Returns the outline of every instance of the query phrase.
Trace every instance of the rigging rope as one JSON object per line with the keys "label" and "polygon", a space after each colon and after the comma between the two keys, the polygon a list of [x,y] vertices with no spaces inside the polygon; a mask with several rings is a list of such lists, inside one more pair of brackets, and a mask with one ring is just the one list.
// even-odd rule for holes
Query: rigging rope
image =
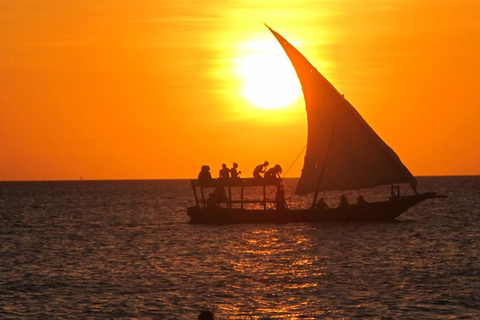
{"label": "rigging rope", "polygon": [[303,148],[287,169],[282,176],[283,179],[285,176],[293,166],[298,159],[300,157],[307,147],[307,146],[306,144]]}
{"label": "rigging rope", "polygon": [[[293,161],[285,172],[283,173],[282,178],[282,180],[285,176],[293,166],[301,155],[303,154],[307,147],[307,145],[305,145],[300,152]],[[291,197],[293,196],[294,192],[290,194],[291,195],[285,198],[289,200],[289,205],[291,205]],[[267,197],[268,198],[271,194],[274,191],[270,191]]]}

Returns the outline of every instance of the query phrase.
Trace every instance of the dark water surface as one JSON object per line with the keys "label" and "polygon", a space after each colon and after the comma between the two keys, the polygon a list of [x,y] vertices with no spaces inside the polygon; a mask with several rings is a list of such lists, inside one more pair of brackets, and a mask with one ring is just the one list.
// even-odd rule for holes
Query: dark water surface
{"label": "dark water surface", "polygon": [[[479,318],[480,311],[480,177],[423,177],[418,179],[422,190],[430,190],[447,194],[449,198],[431,200],[418,205],[400,217],[400,222],[379,224],[313,224],[202,226],[188,224],[186,208],[194,203],[189,181],[105,181],[0,183],[0,318],[126,318],[195,319],[201,309],[208,307],[214,311],[217,319],[254,319],[287,318],[311,319],[335,317],[438,318]],[[286,184],[291,189],[295,181],[287,179]]]}

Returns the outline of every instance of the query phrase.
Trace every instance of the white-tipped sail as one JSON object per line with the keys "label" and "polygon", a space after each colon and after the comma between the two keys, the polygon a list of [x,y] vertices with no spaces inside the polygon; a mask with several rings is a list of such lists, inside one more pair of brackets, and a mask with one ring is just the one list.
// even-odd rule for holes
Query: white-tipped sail
{"label": "white-tipped sail", "polygon": [[409,183],[415,191],[417,183],[415,179],[396,154],[374,131],[348,101],[335,89],[331,83],[316,70],[304,56],[279,34],[269,28],[281,45],[295,68],[298,77],[301,83],[306,105],[308,128],[308,139],[304,165],[300,179],[296,189],[296,194],[304,194],[316,191],[358,189],[397,183]]}

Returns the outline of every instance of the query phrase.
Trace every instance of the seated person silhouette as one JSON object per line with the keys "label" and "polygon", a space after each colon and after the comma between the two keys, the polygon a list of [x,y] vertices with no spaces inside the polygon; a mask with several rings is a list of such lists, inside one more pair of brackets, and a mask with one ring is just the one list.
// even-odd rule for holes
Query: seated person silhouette
{"label": "seated person silhouette", "polygon": [[253,177],[256,179],[260,179],[264,178],[259,174],[265,173],[266,169],[266,168],[269,164],[268,160],[267,162],[266,160],[264,163],[257,166],[255,168],[253,172]]}
{"label": "seated person silhouette", "polygon": [[271,181],[277,179],[281,179],[280,173],[282,172],[282,169],[280,165],[276,164],[274,167],[267,170],[264,175],[264,179]]}
{"label": "seated person silhouette", "polygon": [[318,202],[316,203],[315,208],[318,209],[322,210],[327,209],[329,208],[325,201],[324,202],[324,198],[320,198]]}
{"label": "seated person silhouette", "polygon": [[220,179],[229,179],[230,177],[230,171],[227,167],[226,164],[222,164],[222,168],[219,172],[219,175]]}
{"label": "seated person silhouette", "polygon": [[218,202],[216,203],[224,202],[222,203],[228,202],[228,198],[226,195],[225,189],[222,187],[217,187],[213,192],[212,194],[215,199]]}
{"label": "seated person silhouette", "polygon": [[361,204],[367,204],[367,202],[364,197],[363,195],[359,195],[357,202],[357,204],[363,205]]}
{"label": "seated person silhouette", "polygon": [[210,194],[206,201],[206,205],[208,209],[212,209],[217,207],[218,205],[218,201],[215,197],[213,193],[210,193]]}
{"label": "seated person silhouette", "polygon": [[233,165],[233,166],[230,170],[230,174],[231,178],[235,179],[239,178],[239,176],[241,173],[241,171],[237,171],[238,167],[238,164],[234,162]]}
{"label": "seated person silhouette", "polygon": [[344,195],[341,195],[340,199],[339,208],[348,206],[349,204],[347,197],[343,194]]}
{"label": "seated person silhouette", "polygon": [[210,182],[212,179],[210,171],[210,167],[207,165],[203,165],[201,168],[201,170],[198,176],[198,179],[201,184],[205,184]]}

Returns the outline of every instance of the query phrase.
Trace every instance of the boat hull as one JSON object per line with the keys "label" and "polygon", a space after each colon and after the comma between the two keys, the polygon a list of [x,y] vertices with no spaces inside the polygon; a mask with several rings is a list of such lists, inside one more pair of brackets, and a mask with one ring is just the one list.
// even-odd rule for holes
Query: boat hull
{"label": "boat hull", "polygon": [[350,205],[340,208],[318,209],[274,210],[252,210],[232,208],[212,208],[214,209],[201,208],[197,206],[189,207],[187,212],[191,219],[189,223],[196,224],[227,224],[250,223],[289,223],[293,222],[312,223],[335,222],[384,222],[393,221],[399,216],[413,206],[426,199],[441,197],[432,193],[398,198],[388,201],[369,203]]}

